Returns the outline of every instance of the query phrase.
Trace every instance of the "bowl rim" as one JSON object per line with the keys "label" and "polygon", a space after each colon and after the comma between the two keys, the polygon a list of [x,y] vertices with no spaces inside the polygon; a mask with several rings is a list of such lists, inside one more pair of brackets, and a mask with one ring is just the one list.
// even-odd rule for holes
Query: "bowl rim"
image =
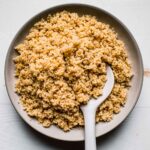
{"label": "bowl rim", "polygon": [[96,137],[99,137],[109,133],[109,132],[113,130],[126,120],[126,119],[133,110],[138,100],[142,89],[144,74],[144,70],[142,56],[139,48],[137,43],[135,39],[129,30],[124,23],[122,23],[119,19],[109,12],[103,9],[92,5],[80,3],[64,3],[66,4],[61,4],[53,6],[37,13],[25,22],[16,33],[12,40],[8,49],[5,61],[4,70],[4,74],[6,90],[9,98],[14,108],[21,118],[33,129],[42,134],[48,137],[58,140],[72,142],[83,141],[84,139],[79,140],[65,139],[59,138],[59,135],[58,138],[48,135],[45,134],[41,131],[37,129],[29,123],[26,120],[16,108],[13,102],[13,97],[10,96],[9,89],[8,90],[9,85],[8,81],[7,68],[9,60],[10,53],[12,50],[12,46],[13,44],[16,40],[18,36],[22,31],[22,29],[26,27],[32,20],[52,9],[55,9],[63,7],[76,6],[81,6],[94,9],[98,11],[100,11],[106,14],[121,25],[129,35],[133,42],[136,48],[137,54],[139,59],[140,67],[139,65],[140,69],[141,77],[138,84],[139,84],[139,88],[140,87],[136,98],[134,99],[136,99],[132,108],[122,120],[121,122],[117,123],[116,124],[116,125],[105,133],[102,134]]}

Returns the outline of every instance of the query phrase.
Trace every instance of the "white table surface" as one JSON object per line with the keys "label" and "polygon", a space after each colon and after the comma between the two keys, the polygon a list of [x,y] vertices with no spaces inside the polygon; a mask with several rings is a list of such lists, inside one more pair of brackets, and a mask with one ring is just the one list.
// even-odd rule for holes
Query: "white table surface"
{"label": "white table surface", "polygon": [[[110,12],[120,19],[127,26],[134,36],[138,43],[143,57],[144,64],[144,68],[150,68],[150,4],[150,0],[73,0],[8,0],[0,0],[0,150],[80,150],[84,149],[82,142],[73,143],[69,142],[64,142],[51,139],[44,136],[38,133],[29,127],[18,115],[12,106],[6,92],[4,80],[4,64],[6,55],[9,45],[19,28],[31,17],[37,13],[43,10],[52,6],[64,3],[79,2],[90,4],[100,7]],[[131,114],[125,122],[120,126],[109,134],[97,139],[98,150],[150,150],[150,100],[149,96],[150,92],[150,77],[144,77],[144,82],[142,92],[138,102],[135,108]]]}

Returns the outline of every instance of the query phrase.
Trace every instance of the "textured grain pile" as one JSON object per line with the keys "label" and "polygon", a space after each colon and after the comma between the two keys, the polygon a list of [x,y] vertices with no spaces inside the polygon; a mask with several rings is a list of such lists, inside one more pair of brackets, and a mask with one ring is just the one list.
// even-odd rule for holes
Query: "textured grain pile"
{"label": "textured grain pile", "polygon": [[78,16],[78,14],[65,11],[47,17],[47,19],[43,19],[35,24],[30,30],[29,33],[21,43],[15,47],[16,50],[19,54],[14,60],[16,68],[15,74],[17,78],[16,91],[20,96],[20,101],[28,115],[38,120],[44,127],[48,127],[52,124],[57,125],[65,131],[69,130],[76,126],[83,126],[84,124],[83,116],[80,110],[80,105],[85,104],[89,101],[91,97],[96,98],[102,94],[106,80],[106,64],[110,65],[113,70],[115,78],[115,84],[113,90],[107,99],[98,109],[96,119],[97,122],[104,121],[109,121],[113,118],[113,114],[119,113],[122,106],[125,104],[130,80],[132,76],[131,67],[129,63],[125,47],[122,41],[118,40],[117,35],[110,26],[99,21],[94,17],[88,15]]}

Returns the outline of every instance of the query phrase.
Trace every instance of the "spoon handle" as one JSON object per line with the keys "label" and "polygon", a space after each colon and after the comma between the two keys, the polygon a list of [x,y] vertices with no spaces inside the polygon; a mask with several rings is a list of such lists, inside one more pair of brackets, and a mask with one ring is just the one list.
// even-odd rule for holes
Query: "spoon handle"
{"label": "spoon handle", "polygon": [[85,130],[85,150],[96,150],[96,143],[95,128],[95,118],[96,110],[90,109],[90,107],[86,107],[88,108],[84,109],[83,113],[84,113]]}

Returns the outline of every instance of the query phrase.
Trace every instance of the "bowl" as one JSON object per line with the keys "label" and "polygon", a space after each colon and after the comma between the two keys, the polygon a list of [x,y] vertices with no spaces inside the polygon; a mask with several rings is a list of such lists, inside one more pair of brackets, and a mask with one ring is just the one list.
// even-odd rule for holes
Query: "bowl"
{"label": "bowl", "polygon": [[127,51],[129,59],[131,62],[134,76],[131,82],[131,87],[128,92],[127,101],[124,107],[123,106],[119,114],[115,115],[112,121],[106,123],[102,122],[96,124],[96,137],[102,136],[117,127],[120,123],[124,121],[125,119],[133,109],[139,97],[141,91],[143,80],[143,66],[141,54],[137,44],[135,40],[132,35],[124,24],[111,14],[106,11],[96,7],[88,5],[82,4],[66,4],[53,7],[41,12],[33,17],[26,23],[23,26],[18,32],[11,43],[9,49],[7,53],[5,65],[5,78],[6,88],[10,99],[14,107],[23,120],[29,125],[36,130],[41,133],[49,137],[61,140],[70,141],[80,141],[84,140],[84,128],[75,128],[68,132],[65,132],[53,125],[49,128],[45,128],[34,119],[28,116],[19,103],[19,96],[15,92],[15,83],[16,79],[14,75],[15,68],[13,60],[14,57],[17,56],[17,52],[15,51],[14,47],[21,42],[28,33],[30,28],[34,25],[34,23],[38,21],[42,18],[45,18],[49,14],[54,14],[60,11],[66,10],[71,12],[75,12],[81,15],[90,14],[88,15],[96,16],[98,20],[111,25],[115,30],[118,34],[119,39],[121,39],[125,44]]}

